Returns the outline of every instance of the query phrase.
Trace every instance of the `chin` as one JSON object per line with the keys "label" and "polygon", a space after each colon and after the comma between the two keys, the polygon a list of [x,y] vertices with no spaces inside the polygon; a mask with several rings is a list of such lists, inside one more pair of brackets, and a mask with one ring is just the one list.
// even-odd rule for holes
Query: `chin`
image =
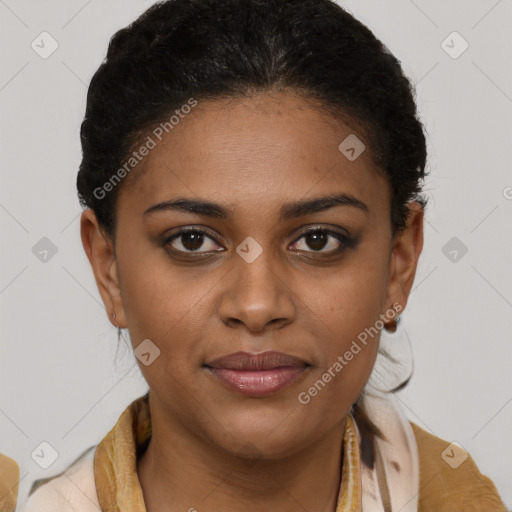
{"label": "chin", "polygon": [[312,442],[315,431],[305,430],[303,422],[292,421],[292,424],[282,420],[287,416],[280,414],[273,418],[269,415],[253,419],[245,417],[243,420],[226,422],[230,427],[227,434],[221,435],[220,439],[216,434],[216,440],[210,440],[221,449],[233,455],[249,459],[279,459],[291,455]]}

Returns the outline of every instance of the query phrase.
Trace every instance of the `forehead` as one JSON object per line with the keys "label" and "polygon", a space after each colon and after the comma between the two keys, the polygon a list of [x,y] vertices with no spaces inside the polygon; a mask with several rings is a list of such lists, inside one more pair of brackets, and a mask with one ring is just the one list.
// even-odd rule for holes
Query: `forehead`
{"label": "forehead", "polygon": [[[338,191],[349,193],[385,207],[387,203],[387,183],[375,167],[368,147],[364,148],[364,138],[341,119],[335,118],[310,101],[294,94],[281,92],[261,94],[257,96],[200,102],[190,113],[175,118],[178,122],[167,129],[157,128],[149,132],[153,147],[142,160],[128,182],[121,187],[118,208],[129,205],[143,210],[154,203],[180,195],[209,197],[223,203],[251,205],[255,207],[267,207],[273,203]],[[357,158],[353,159],[353,153],[345,151],[355,149]]]}

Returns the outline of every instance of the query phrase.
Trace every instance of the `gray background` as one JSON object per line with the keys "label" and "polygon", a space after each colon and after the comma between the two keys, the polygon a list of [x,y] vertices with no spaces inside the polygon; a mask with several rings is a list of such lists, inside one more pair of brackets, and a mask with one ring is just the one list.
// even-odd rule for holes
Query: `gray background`
{"label": "gray background", "polygon": [[[117,355],[117,332],[108,321],[79,237],[79,206],[74,185],[80,160],[79,127],[84,113],[87,84],[104,57],[110,36],[154,3],[148,0],[65,0],[56,1],[0,0],[0,45],[3,63],[0,70],[1,156],[0,221],[3,235],[0,265],[0,451],[19,461],[21,473],[19,504],[23,503],[33,480],[57,473],[88,447],[99,442],[113,426],[124,408],[147,389],[132,355],[121,342]],[[460,443],[474,458],[482,471],[494,481],[508,506],[512,505],[512,374],[511,370],[512,294],[512,176],[510,160],[512,114],[512,0],[391,0],[353,0],[342,3],[374,31],[401,61],[406,72],[416,84],[419,108],[429,136],[430,177],[425,187],[430,199],[425,228],[425,246],[401,331],[395,336],[396,346],[405,346],[399,338],[410,338],[415,358],[414,378],[399,399],[408,417],[437,436]],[[41,468],[30,455],[43,441],[50,443],[60,455],[48,469]],[[30,46],[45,30],[58,42],[58,49],[45,60]],[[44,263],[36,253],[47,243],[47,237],[58,252],[49,252]],[[52,48],[47,37],[44,48]],[[469,46],[460,56],[466,40]]]}

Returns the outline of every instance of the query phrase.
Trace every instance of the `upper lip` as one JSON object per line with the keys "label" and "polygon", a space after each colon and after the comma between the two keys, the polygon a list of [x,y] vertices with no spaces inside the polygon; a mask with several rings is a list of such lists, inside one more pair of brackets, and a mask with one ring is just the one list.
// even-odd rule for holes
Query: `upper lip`
{"label": "upper lip", "polygon": [[217,368],[252,371],[268,370],[283,367],[298,367],[309,366],[308,363],[301,359],[285,353],[273,351],[268,351],[256,354],[241,351],[232,353],[206,363],[206,367]]}

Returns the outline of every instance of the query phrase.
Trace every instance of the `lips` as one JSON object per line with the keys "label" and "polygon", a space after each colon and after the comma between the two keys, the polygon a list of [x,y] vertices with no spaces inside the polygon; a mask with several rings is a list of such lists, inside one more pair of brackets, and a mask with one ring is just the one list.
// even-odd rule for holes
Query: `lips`
{"label": "lips", "polygon": [[269,351],[257,354],[253,354],[245,352],[240,352],[232,353],[208,363],[205,365],[214,368],[220,368],[236,370],[258,371],[259,370],[269,370],[281,367],[300,367],[307,366],[306,362],[300,359],[285,353],[272,351]]}
{"label": "lips", "polygon": [[274,394],[288,386],[302,375],[310,365],[302,359],[280,352],[269,351],[258,354],[252,354],[245,352],[236,352],[209,362],[204,365],[209,372],[229,388],[243,394],[251,396],[258,397]]}

